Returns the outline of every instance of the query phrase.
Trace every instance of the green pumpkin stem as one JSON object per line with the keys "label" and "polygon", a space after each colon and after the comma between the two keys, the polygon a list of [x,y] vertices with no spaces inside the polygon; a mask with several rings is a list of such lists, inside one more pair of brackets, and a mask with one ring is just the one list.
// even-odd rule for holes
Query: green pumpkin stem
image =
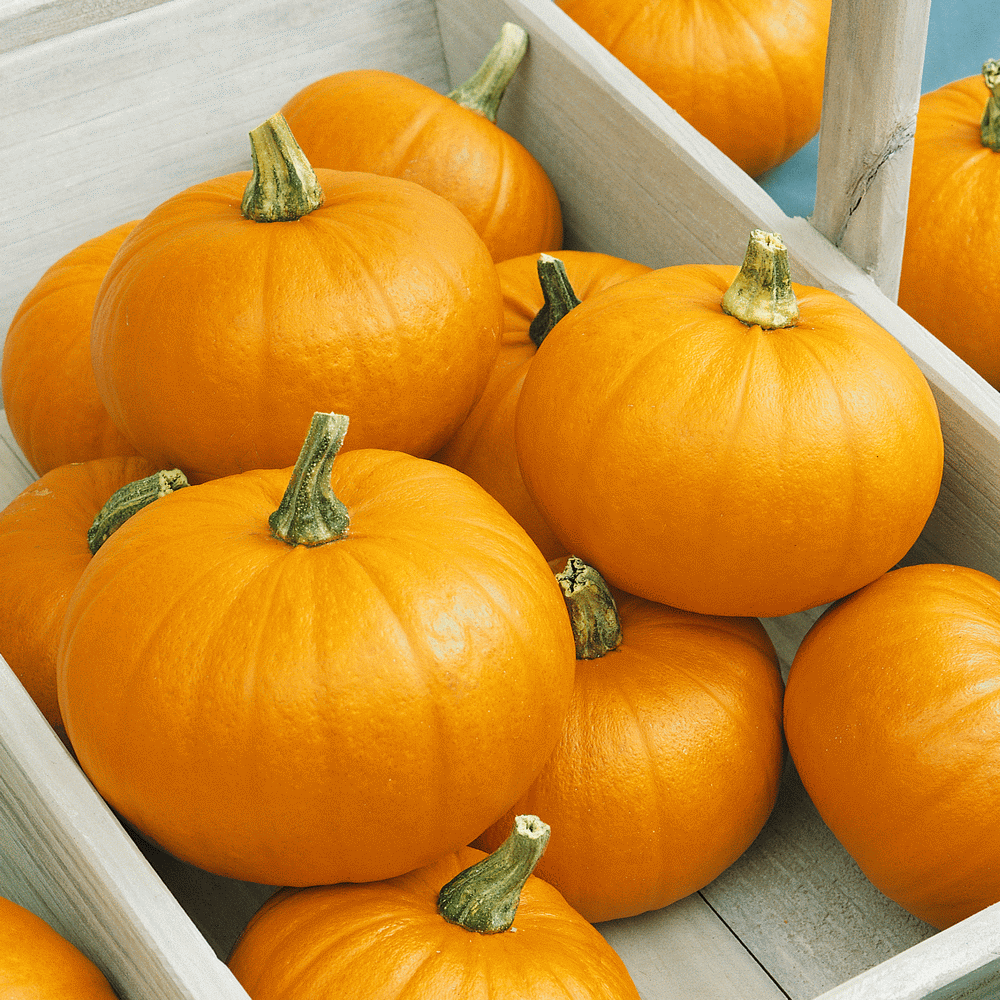
{"label": "green pumpkin stem", "polygon": [[500,847],[486,858],[457,875],[441,889],[438,898],[438,911],[443,918],[468,930],[486,934],[500,933],[508,930],[513,923],[523,887],[543,854],[549,839],[550,827],[535,816],[523,815],[515,818],[512,832]]}
{"label": "green pumpkin stem", "polygon": [[567,276],[564,263],[555,257],[542,253],[537,262],[538,275],[544,298],[544,303],[529,326],[529,337],[537,348],[556,324],[572,309],[581,304]]}
{"label": "green pumpkin stem", "polygon": [[983,145],[995,151],[1000,151],[1000,60],[988,59],[984,64],[982,70],[984,81],[990,93],[981,123],[981,138]]}
{"label": "green pumpkin stem", "polygon": [[778,329],[794,326],[799,318],[799,307],[791,284],[787,248],[779,235],[755,229],[751,234],[744,262],[736,278],[723,296],[722,309],[748,326],[756,325],[766,329]]}
{"label": "green pumpkin stem", "polygon": [[97,514],[87,534],[88,546],[91,554],[95,554],[108,538],[136,512],[156,500],[189,485],[185,476],[178,468],[160,471],[121,487],[109,499]]}
{"label": "green pumpkin stem", "polygon": [[324,194],[314,171],[280,111],[249,133],[253,166],[252,176],[244,191],[241,207],[244,218],[257,222],[295,221],[318,208],[324,203]]}
{"label": "green pumpkin stem", "polygon": [[564,569],[556,575],[569,613],[575,640],[577,659],[597,659],[616,649],[622,641],[622,632],[615,601],[604,579],[597,570],[576,556],[570,556]]}
{"label": "green pumpkin stem", "polygon": [[521,62],[527,50],[528,38],[526,31],[518,25],[508,22],[503,25],[498,39],[477,71],[465,82],[446,95],[460,105],[486,118],[495,123],[500,104],[507,86]]}
{"label": "green pumpkin stem", "polygon": [[269,526],[274,537],[290,545],[318,546],[343,538],[348,532],[350,521],[346,507],[334,494],[331,485],[331,467],[344,441],[349,417],[333,413],[315,413],[311,421],[309,431],[278,509],[269,516]]}

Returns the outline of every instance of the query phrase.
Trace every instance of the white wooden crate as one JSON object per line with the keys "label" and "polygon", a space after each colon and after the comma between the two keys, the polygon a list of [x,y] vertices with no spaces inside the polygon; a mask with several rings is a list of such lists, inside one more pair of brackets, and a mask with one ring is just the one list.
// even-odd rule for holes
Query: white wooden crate
{"label": "white wooden crate", "polygon": [[[789,217],[758,187],[546,0],[150,0],[104,0],[90,4],[9,0],[0,10],[0,110],[8,146],[0,167],[0,331],[47,266],[79,243],[145,211],[190,183],[250,165],[246,134],[307,82],[343,68],[376,67],[398,71],[444,91],[470,74],[507,19],[529,31],[530,51],[506,94],[498,120],[540,158],[561,194],[569,246],[611,253],[650,264],[740,261],[751,227],[778,231],[790,247],[794,281],[831,288],[857,304],[898,337],[927,375],[938,400],[946,437],[946,471],[939,504],[909,559],[960,562],[1000,577],[1000,396],[894,305],[910,148],[928,1],[834,0],[830,59],[844,84],[825,101],[815,222]],[[645,1000],[918,1000],[1000,998],[1000,905],[936,934],[872,889],[822,824],[789,766],[775,813],[749,852],[705,890],[661,911],[601,926],[625,960]],[[125,1000],[247,1000],[220,958],[269,890],[207,875],[134,843],[88,783],[4,664],[0,663],[0,892],[33,908],[100,962]],[[35,478],[4,424],[0,423],[0,506]],[[766,622],[786,665],[814,612]]]}

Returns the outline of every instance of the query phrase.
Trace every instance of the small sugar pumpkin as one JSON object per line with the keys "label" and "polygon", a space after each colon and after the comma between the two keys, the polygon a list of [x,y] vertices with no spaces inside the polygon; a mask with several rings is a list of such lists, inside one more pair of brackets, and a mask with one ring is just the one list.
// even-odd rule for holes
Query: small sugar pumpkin
{"label": "small sugar pumpkin", "polygon": [[6,898],[0,897],[0,996],[8,1000],[116,1000],[117,996],[100,968],[79,949],[32,911]]}
{"label": "small sugar pumpkin", "polygon": [[99,512],[113,494],[130,483],[158,472],[150,462],[138,456],[117,456],[58,466],[28,486],[0,512],[0,564],[5,568],[0,577],[0,652],[54,729],[62,735],[62,722],[56,695],[56,659],[63,617],[73,590],[92,556],[87,537]]}
{"label": "small sugar pumpkin", "polygon": [[129,235],[110,268],[95,305],[92,334],[93,362],[98,389],[112,418],[135,448],[160,466],[181,468],[193,483],[249,469],[290,467],[295,461],[304,428],[315,410],[333,409],[351,416],[353,441],[347,447],[381,447],[429,457],[451,436],[481,393],[498,349],[504,310],[495,266],[483,242],[455,206],[415,183],[368,174],[312,169],[279,115],[252,132],[255,169],[197,184],[152,210]]}
{"label": "small sugar pumpkin", "polygon": [[990,383],[1000,390],[1000,331],[996,320],[1000,305],[1000,289],[996,277],[1000,261],[1000,224],[995,207],[1000,199],[1000,60],[988,60],[981,74],[950,83],[921,97],[914,143],[906,229],[898,298],[899,305],[956,353]]}
{"label": "small sugar pumpkin", "polygon": [[521,143],[495,123],[499,103],[527,48],[527,34],[518,26],[506,23],[497,42],[476,74],[447,96],[400,74],[378,70],[349,70],[317,80],[294,95],[281,109],[311,163],[319,167],[369,172],[415,181],[448,199],[462,210],[498,262],[525,254],[562,248],[562,216],[557,194],[545,170]]}
{"label": "small sugar pumpkin", "polygon": [[788,159],[818,131],[822,107],[826,52],[831,6],[830,0],[693,0],[684,4],[636,0],[557,0],[558,5],[691,124],[753,177]]}
{"label": "small sugar pumpkin", "polygon": [[258,470],[190,486],[162,498],[125,521],[92,558],[71,597],[58,654],[58,697],[66,729],[82,767],[107,801],[146,837],[183,861],[228,877],[274,885],[309,885],[388,878],[427,864],[471,840],[527,788],[556,743],[571,694],[575,662],[573,638],[558,585],[536,546],[499,504],[469,478],[439,463],[397,452],[365,448],[337,454],[347,418],[317,414],[294,470]]}
{"label": "small sugar pumpkin", "polygon": [[785,703],[785,728],[789,750],[804,786],[824,821],[874,885],[907,911],[941,930],[1000,900],[1000,826],[1000,581],[978,571],[955,565],[925,564],[897,568],[828,609],[804,637],[790,667]]}
{"label": "small sugar pumpkin", "polygon": [[503,846],[490,856],[466,846],[429,866],[391,880],[363,885],[325,886],[279,891],[250,919],[227,964],[253,1000],[326,1000],[333,995],[362,1000],[441,1000],[446,997],[479,1000],[513,997],[545,1000],[639,1000],[639,994],[622,960],[596,929],[570,907],[555,888],[530,873],[549,838],[549,826],[533,816],[519,816]]}
{"label": "small sugar pumpkin", "polygon": [[784,756],[782,729],[782,681],[774,648],[759,620],[701,616],[638,598],[607,586],[594,569],[573,556],[558,574],[573,624],[578,658],[573,700],[560,743],[529,790],[507,814],[473,843],[482,850],[495,850],[518,812],[545,814],[556,833],[535,871],[556,887],[577,911],[593,922],[625,917],[664,907],[704,887],[748,849],[774,808]]}
{"label": "small sugar pumpkin", "polygon": [[850,302],[826,290],[790,284],[785,245],[773,234],[754,232],[743,267],[686,265],[664,268],[610,288],[573,309],[543,341],[524,380],[515,420],[516,449],[525,484],[558,539],[623,591],[703,614],[764,617],[790,613],[837,599],[878,577],[901,559],[919,535],[936,501],[943,469],[943,442],[935,399],[921,371],[898,342]]}
{"label": "small sugar pumpkin", "polygon": [[134,449],[114,425],[97,391],[91,358],[91,319],[97,294],[113,258],[136,222],[131,220],[77,246],[51,266],[23,300],[13,318],[3,347],[2,390],[4,409],[13,436],[39,476],[61,465],[107,456],[134,454]]}
{"label": "small sugar pumpkin", "polygon": [[549,255],[528,255],[501,262],[497,267],[504,299],[504,329],[500,351],[484,392],[463,424],[434,458],[471,476],[500,502],[528,532],[548,559],[564,553],[564,548],[551,531],[524,486],[514,445],[514,425],[517,401],[526,372],[548,330],[574,305],[607,287],[649,271],[650,267],[600,253],[562,250],[556,260]]}

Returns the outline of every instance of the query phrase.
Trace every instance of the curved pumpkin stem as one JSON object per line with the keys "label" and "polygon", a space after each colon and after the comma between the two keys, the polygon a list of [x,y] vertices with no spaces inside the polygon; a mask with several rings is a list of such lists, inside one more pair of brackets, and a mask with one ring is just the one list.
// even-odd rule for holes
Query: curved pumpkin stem
{"label": "curved pumpkin stem", "polygon": [[604,579],[597,570],[576,556],[570,556],[564,569],[556,575],[569,613],[575,639],[577,659],[597,659],[616,649],[622,641],[622,631],[614,599]]}
{"label": "curved pumpkin stem", "polygon": [[477,71],[465,82],[446,95],[460,105],[494,122],[505,90],[527,51],[528,37],[526,31],[518,25],[508,22],[503,25],[498,39]]}
{"label": "curved pumpkin stem", "polygon": [[550,827],[535,816],[523,815],[515,818],[512,832],[500,847],[486,858],[462,872],[441,888],[438,898],[438,911],[444,919],[468,930],[486,934],[499,933],[509,929],[515,917],[522,889],[544,852],[550,835]]}
{"label": "curved pumpkin stem", "polygon": [[87,534],[88,546],[91,554],[95,554],[108,538],[136,512],[156,500],[189,485],[184,473],[177,469],[160,471],[119,488],[108,500],[97,514]]}
{"label": "curved pumpkin stem", "polygon": [[324,201],[324,194],[312,167],[291,131],[284,116],[279,112],[250,132],[253,174],[244,191],[241,207],[244,217],[256,222],[294,221],[320,207]]}
{"label": "curved pumpkin stem", "polygon": [[981,122],[981,137],[983,145],[995,151],[1000,151],[1000,60],[990,59],[984,63],[982,71],[985,84],[991,93]]}
{"label": "curved pumpkin stem", "polygon": [[538,348],[552,329],[563,317],[580,303],[567,276],[563,261],[542,252],[539,257],[537,264],[538,275],[544,298],[544,303],[529,326],[529,337]]}
{"label": "curved pumpkin stem", "polygon": [[316,413],[312,418],[308,434],[279,507],[269,518],[269,526],[274,537],[290,545],[318,546],[343,538],[348,532],[350,520],[347,508],[334,494],[330,482],[332,464],[342,445],[349,423],[348,416],[330,413]]}
{"label": "curved pumpkin stem", "polygon": [[799,307],[791,286],[787,248],[778,235],[755,229],[751,234],[743,266],[723,297],[722,309],[748,326],[757,325],[765,329],[778,329],[794,326],[799,318]]}

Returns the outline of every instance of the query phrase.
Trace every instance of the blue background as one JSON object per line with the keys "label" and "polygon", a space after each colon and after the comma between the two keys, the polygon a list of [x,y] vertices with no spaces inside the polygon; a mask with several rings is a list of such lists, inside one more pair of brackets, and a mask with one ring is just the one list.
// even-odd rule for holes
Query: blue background
{"label": "blue background", "polygon": [[[920,93],[926,93],[954,80],[980,73],[984,61],[989,58],[1000,58],[1000,0],[931,0],[927,45]],[[760,184],[788,215],[808,217],[812,212],[815,199],[818,136],[814,138],[789,160],[758,178]]]}

